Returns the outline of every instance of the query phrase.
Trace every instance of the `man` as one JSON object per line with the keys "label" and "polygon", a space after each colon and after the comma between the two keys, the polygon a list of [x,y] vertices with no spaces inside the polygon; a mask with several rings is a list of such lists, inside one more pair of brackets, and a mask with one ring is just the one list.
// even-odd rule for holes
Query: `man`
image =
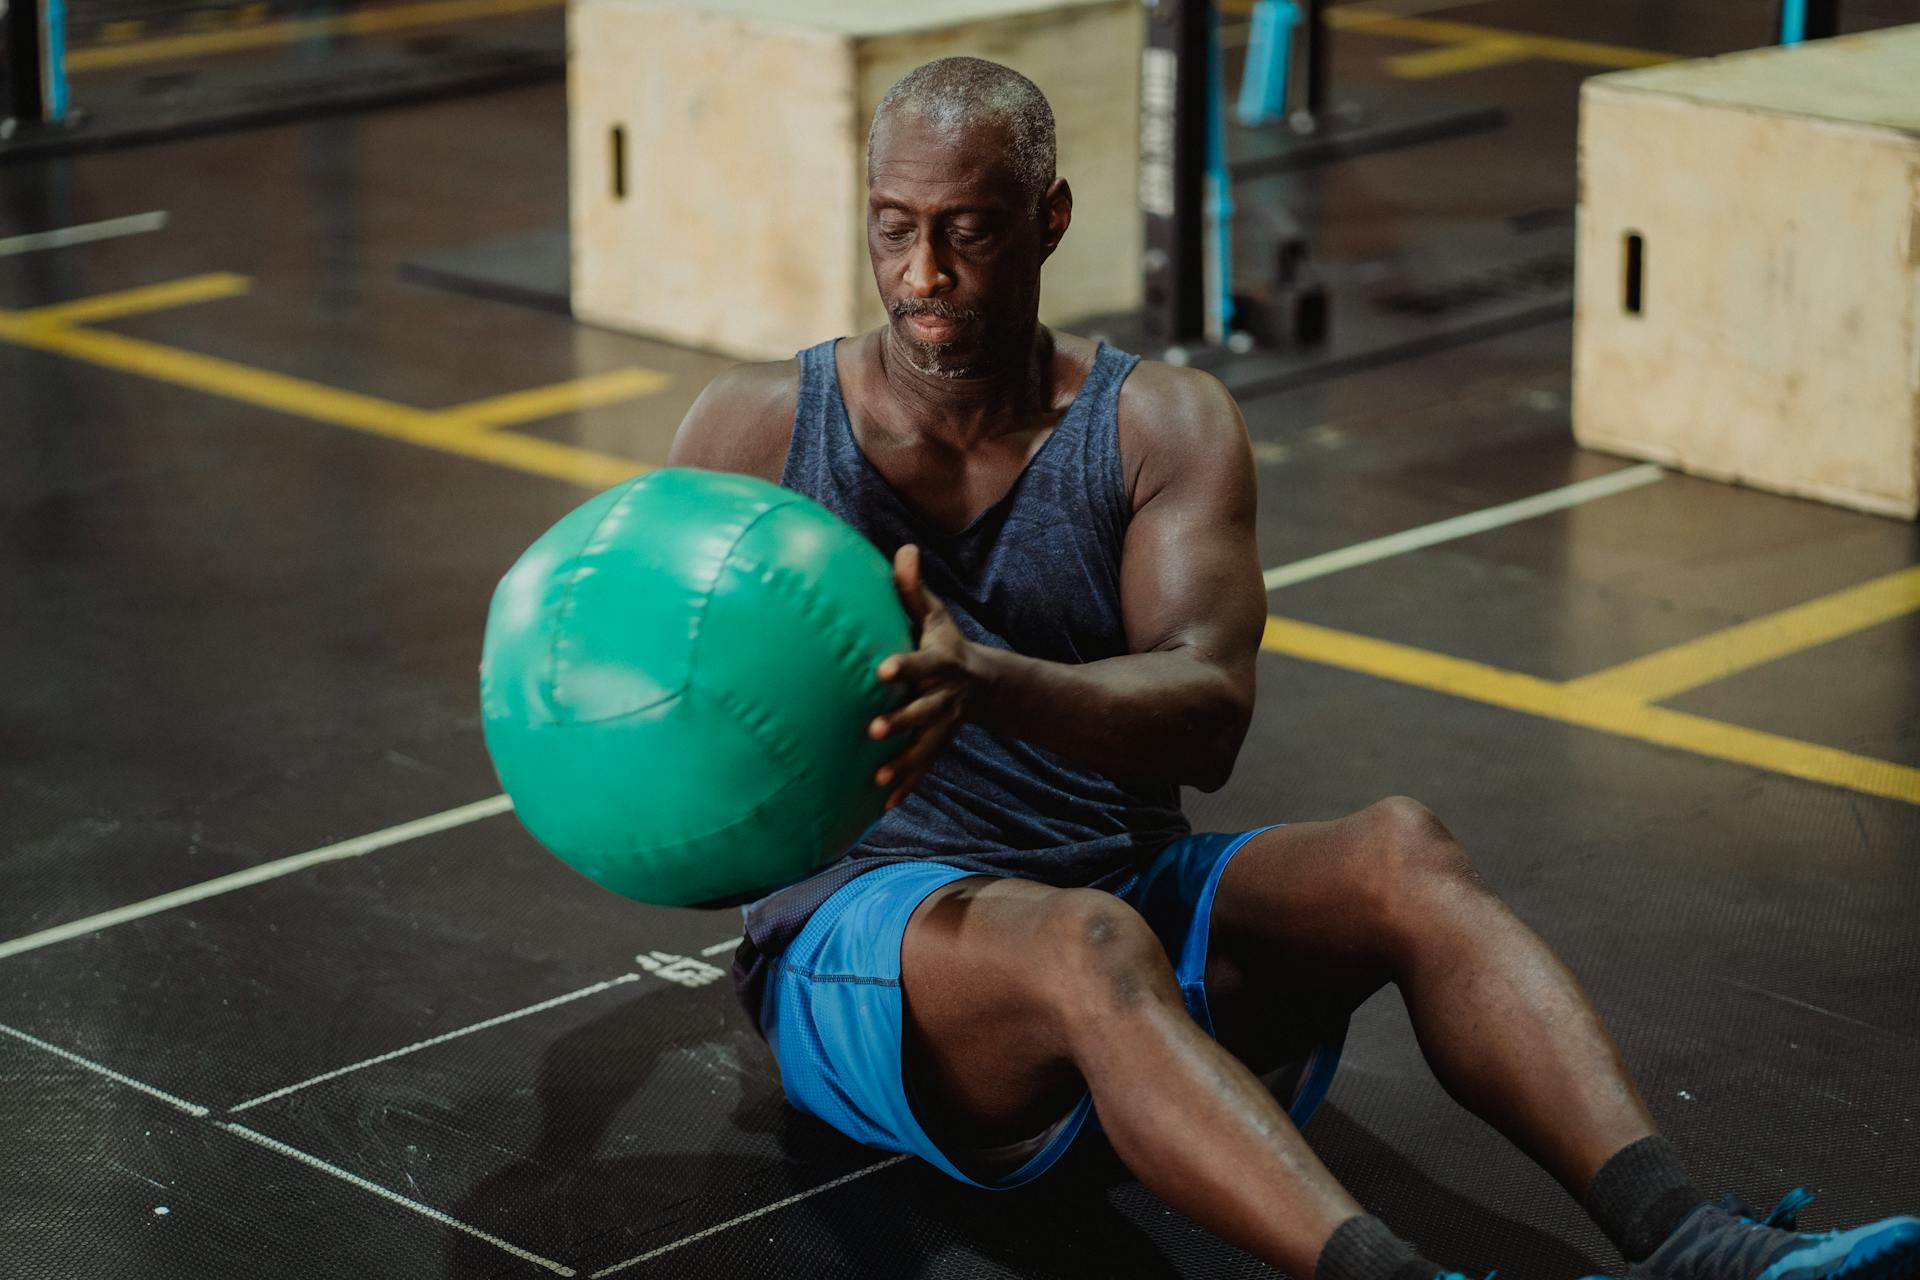
{"label": "man", "polygon": [[1560,1179],[1643,1276],[1713,1280],[1912,1275],[1920,1255],[1920,1221],[1904,1217],[1835,1236],[1798,1235],[1704,1200],[1655,1126],[1574,976],[1481,882],[1445,826],[1415,801],[1393,797],[1349,817],[1228,835],[1189,833],[1177,788],[1222,786],[1249,725],[1265,600],[1255,546],[1255,480],[1243,420],[1218,382],[1037,325],[1040,268],[1069,228],[1073,198],[1055,166],[1052,114],[1037,87],[996,63],[953,57],[918,67],[886,94],[869,133],[868,247],[889,322],[879,330],[720,376],[688,413],[669,463],[762,475],[818,499],[887,551],[919,642],[878,669],[912,699],[869,729],[909,743],[875,780],[890,790],[885,817],[842,862],[751,907],[737,970],[744,1000],[777,1054],[789,1098],[864,1143],[922,1156],[959,1179],[1000,1188],[1043,1173],[1096,1111],[1113,1148],[1145,1185],[1206,1227],[1302,1280],[1431,1280],[1439,1270],[1363,1211],[1317,1160],[1296,1129],[1323,1095],[1352,1010],[1388,981],[1404,993],[1423,1051],[1445,1088]]}

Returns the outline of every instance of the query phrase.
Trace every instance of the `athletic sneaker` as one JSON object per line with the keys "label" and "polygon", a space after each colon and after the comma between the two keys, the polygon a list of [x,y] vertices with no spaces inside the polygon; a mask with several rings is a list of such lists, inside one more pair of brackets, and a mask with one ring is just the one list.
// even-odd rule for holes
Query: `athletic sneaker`
{"label": "athletic sneaker", "polygon": [[1796,1216],[1814,1197],[1802,1188],[1789,1192],[1766,1218],[1755,1220],[1747,1206],[1732,1195],[1696,1207],[1652,1256],[1630,1268],[1626,1280],[1911,1280],[1920,1274],[1920,1218],[1892,1217],[1850,1230],[1815,1233],[1797,1231]]}

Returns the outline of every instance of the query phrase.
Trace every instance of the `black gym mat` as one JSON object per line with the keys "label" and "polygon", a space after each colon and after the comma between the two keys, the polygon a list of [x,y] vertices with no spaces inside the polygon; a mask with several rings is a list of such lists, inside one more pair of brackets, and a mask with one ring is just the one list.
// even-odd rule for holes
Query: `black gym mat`
{"label": "black gym mat", "polygon": [[275,51],[260,57],[158,67],[146,74],[84,80],[76,92],[76,111],[62,123],[23,129],[0,139],[0,165],[82,152],[265,125],[557,79],[565,74],[564,33],[557,16],[546,22],[522,22],[478,36],[462,32],[436,32],[393,41],[331,40],[315,50]]}

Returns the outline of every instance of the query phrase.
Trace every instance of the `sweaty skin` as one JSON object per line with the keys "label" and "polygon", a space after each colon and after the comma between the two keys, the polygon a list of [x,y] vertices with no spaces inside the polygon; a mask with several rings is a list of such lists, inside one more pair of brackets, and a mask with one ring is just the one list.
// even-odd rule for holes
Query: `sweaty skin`
{"label": "sweaty skin", "polygon": [[[1139,914],[1111,894],[974,876],[932,893],[910,919],[902,946],[906,1070],[923,1124],[954,1153],[1032,1136],[1090,1089],[1106,1136],[1136,1176],[1175,1208],[1263,1260],[1306,1280],[1333,1230],[1363,1210],[1321,1164],[1256,1075],[1342,1028],[1349,1013],[1389,981],[1401,988],[1429,1065],[1454,1098],[1494,1125],[1579,1197],[1604,1161],[1654,1128],[1611,1040],[1571,972],[1481,883],[1452,834],[1418,803],[1396,796],[1334,822],[1298,822],[1253,836],[1224,872],[1213,909],[1206,984],[1220,1040],[1209,1039],[1188,1016],[1165,952]],[[916,649],[884,660],[879,676],[907,683],[916,696],[869,731],[911,730],[909,746],[880,772],[893,804],[917,784],[965,719],[1116,777],[1218,788],[1226,781],[1249,724],[1265,602],[1254,537],[1256,490],[1247,434],[1235,403],[1211,376],[1145,360],[1124,383],[1118,404],[1119,446],[1132,510],[1120,567],[1128,655],[1075,666],[970,645],[921,581],[917,547],[899,549],[894,582],[917,629]],[[1087,377],[1095,344],[1037,324],[1040,268],[1070,226],[1072,193],[1056,178],[1035,211],[1005,162],[1006,136],[993,124],[939,130],[903,113],[878,122],[870,168],[867,243],[888,324],[838,344],[837,371],[859,447],[896,491],[938,529],[961,530],[1008,491]],[[669,453],[668,464],[745,472],[779,482],[795,415],[800,367],[792,360],[739,367],[717,378],[691,409]]]}

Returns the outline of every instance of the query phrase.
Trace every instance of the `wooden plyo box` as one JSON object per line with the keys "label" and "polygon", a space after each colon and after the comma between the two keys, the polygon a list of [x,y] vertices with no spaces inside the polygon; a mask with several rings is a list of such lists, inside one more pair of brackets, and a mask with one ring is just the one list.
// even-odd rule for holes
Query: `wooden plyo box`
{"label": "wooden plyo box", "polygon": [[1573,423],[1580,444],[1656,461],[1702,475],[1910,519],[1920,513],[1920,25],[1600,76],[1586,81],[1581,98]]}
{"label": "wooden plyo box", "polygon": [[1144,18],[1136,0],[574,0],[568,9],[573,312],[583,320],[749,359],[783,358],[812,343],[876,326],[884,319],[865,246],[865,145],[872,114],[889,85],[911,68],[936,57],[967,53],[1009,65],[1039,84],[1055,112],[1060,170],[1076,193],[1073,225],[1043,274],[1041,316],[1049,323],[1139,305],[1142,226],[1137,197],[1138,85]]}

